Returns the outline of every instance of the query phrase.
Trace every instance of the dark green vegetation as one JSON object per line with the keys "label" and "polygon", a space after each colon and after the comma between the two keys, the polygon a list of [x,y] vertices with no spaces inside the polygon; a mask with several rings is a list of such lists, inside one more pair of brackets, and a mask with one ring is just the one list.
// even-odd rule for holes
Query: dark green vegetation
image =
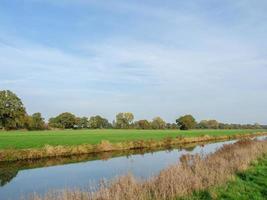
{"label": "dark green vegetation", "polygon": [[169,137],[173,138],[178,137],[195,137],[207,135],[212,136],[227,136],[241,134],[246,134],[260,132],[267,132],[266,130],[191,130],[187,131],[173,130],[132,130],[106,129],[100,130],[65,130],[45,131],[39,132],[41,131],[8,131],[10,132],[4,131],[0,132],[0,149],[9,149],[40,148],[45,146],[47,144],[54,146],[61,145],[65,146],[66,145],[94,144],[97,144],[104,140],[107,140],[112,143],[115,143],[127,141],[147,140],[151,139],[156,140],[161,140]]}
{"label": "dark green vegetation", "polygon": [[192,115],[187,115],[183,116],[177,119],[176,122],[180,129],[183,130],[187,130],[192,129],[196,127],[197,123],[195,119]]}
{"label": "dark green vegetation", "polygon": [[26,122],[25,118],[26,114],[26,111],[21,101],[15,94],[10,91],[0,91],[0,126],[2,126],[6,129],[21,128],[25,126],[25,122]]}
{"label": "dark green vegetation", "polygon": [[264,157],[253,163],[251,167],[247,171],[237,173],[233,180],[229,182],[222,186],[199,192],[195,192],[191,197],[179,199],[180,200],[238,200],[267,200],[267,156],[265,155]]}
{"label": "dark green vegetation", "polygon": [[63,113],[54,118],[50,118],[49,121],[49,125],[52,127],[58,128],[69,129],[74,128],[74,127],[76,123],[76,119],[75,115],[74,115],[70,113],[67,112]]}
{"label": "dark green vegetation", "polygon": [[27,116],[27,125],[28,130],[42,130],[46,129],[46,125],[44,121],[44,117],[43,119],[41,113],[34,113],[33,115],[29,116]]}
{"label": "dark green vegetation", "polygon": [[46,126],[44,120],[41,115],[41,113],[35,113],[32,115],[27,115],[26,110],[21,100],[12,92],[8,90],[7,91],[3,90],[5,91],[0,91],[0,129],[3,128],[6,130],[10,130],[19,129],[25,128],[29,130],[41,130],[46,129]]}
{"label": "dark green vegetation", "polygon": [[134,117],[133,113],[127,112],[121,112],[116,115],[116,120],[111,123],[105,118],[98,115],[89,117],[78,117],[71,113],[67,112],[62,113],[55,117],[50,118],[47,125],[39,112],[32,115],[28,115],[22,102],[13,92],[6,90],[4,90],[0,92],[0,129],[11,130],[25,129],[30,130],[41,130],[58,128],[59,129],[108,129],[151,129],[149,130],[177,129],[185,130],[194,129],[266,129],[267,126],[256,124],[248,124],[244,125],[238,124],[228,124],[220,123],[215,120],[203,120],[198,124],[192,115],[185,115],[178,118],[175,123],[166,123],[161,117],[157,116],[151,121],[145,119],[134,121]]}

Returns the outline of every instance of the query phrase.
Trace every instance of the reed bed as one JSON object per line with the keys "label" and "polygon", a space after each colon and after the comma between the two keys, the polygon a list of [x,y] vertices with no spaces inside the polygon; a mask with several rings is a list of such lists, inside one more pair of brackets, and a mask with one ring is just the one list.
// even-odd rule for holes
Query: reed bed
{"label": "reed bed", "polygon": [[139,180],[131,175],[120,177],[112,181],[106,182],[104,181],[99,184],[98,190],[94,191],[69,190],[50,192],[43,196],[34,195],[29,199],[34,200],[153,200],[170,200],[189,195],[194,191],[202,190],[225,183],[225,182],[234,177],[235,173],[246,170],[250,166],[251,162],[256,160],[267,153],[267,141],[248,140],[242,140],[232,144],[225,145],[214,153],[206,156],[200,155],[186,155],[182,157],[179,162],[163,170],[156,176],[144,181]]}

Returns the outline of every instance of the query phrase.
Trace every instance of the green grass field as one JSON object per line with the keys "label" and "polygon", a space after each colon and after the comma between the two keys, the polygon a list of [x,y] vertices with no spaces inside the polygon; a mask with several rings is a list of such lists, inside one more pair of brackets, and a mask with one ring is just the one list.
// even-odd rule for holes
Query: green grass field
{"label": "green grass field", "polygon": [[192,130],[188,131],[172,130],[115,130],[79,130],[37,131],[0,131],[0,149],[13,149],[36,148],[40,148],[47,144],[55,146],[58,145],[69,145],[92,144],[96,144],[101,142],[101,140],[107,140],[113,143],[118,142],[136,140],[146,140],[150,139],[159,140],[168,137],[174,137],[178,136],[193,137],[205,135],[215,136],[241,134],[259,132],[267,132],[267,130]]}

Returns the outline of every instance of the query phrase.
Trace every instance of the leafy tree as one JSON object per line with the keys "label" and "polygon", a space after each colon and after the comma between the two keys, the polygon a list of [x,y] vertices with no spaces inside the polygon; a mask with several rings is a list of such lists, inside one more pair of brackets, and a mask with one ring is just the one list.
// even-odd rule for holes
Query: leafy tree
{"label": "leafy tree", "polygon": [[83,118],[77,117],[76,120],[76,128],[80,129],[87,128],[88,128],[88,118],[86,117],[81,117]]}
{"label": "leafy tree", "polygon": [[89,122],[88,121],[89,128],[95,129],[110,128],[111,126],[111,125],[108,121],[107,119],[100,117],[102,116],[96,115],[98,116],[94,116],[90,117]]}
{"label": "leafy tree", "polygon": [[62,128],[67,129],[74,128],[76,124],[76,119],[75,115],[71,114],[73,113],[66,112],[64,113],[63,113],[54,118],[50,118],[49,121],[49,126],[56,128]]}
{"label": "leafy tree", "polygon": [[197,129],[208,129],[208,120],[201,120],[196,126]]}
{"label": "leafy tree", "polygon": [[166,126],[167,129],[177,129],[178,128],[176,123],[167,123]]}
{"label": "leafy tree", "polygon": [[129,112],[124,112],[126,113],[118,113],[116,116],[116,128],[120,128],[125,129],[130,128],[130,126],[131,126],[134,119],[134,115],[133,114]]}
{"label": "leafy tree", "polygon": [[231,124],[223,123],[219,123],[218,128],[221,129],[261,129],[266,127],[266,126],[258,124],[259,123],[251,124]]}
{"label": "leafy tree", "polygon": [[215,120],[202,120],[197,126],[197,128],[206,129],[218,129],[220,126],[219,122]]}
{"label": "leafy tree", "polygon": [[255,123],[253,126],[254,129],[261,129],[262,127],[259,123]]}
{"label": "leafy tree", "polygon": [[48,122],[49,127],[58,128],[64,128],[60,125],[62,124],[59,124],[57,118],[55,117],[51,117]]}
{"label": "leafy tree", "polygon": [[24,106],[21,100],[17,95],[12,92],[8,90],[2,90],[4,91],[0,91],[0,123],[3,128],[7,130],[11,129],[15,129],[22,128],[25,126],[26,118],[26,111]]}
{"label": "leafy tree", "polygon": [[35,113],[31,116],[29,116],[28,123],[28,129],[31,130],[43,130],[47,127],[45,127],[45,122],[43,117],[42,119],[41,113]]}
{"label": "leafy tree", "polygon": [[135,124],[135,128],[140,129],[150,129],[151,127],[151,125],[149,121],[147,120],[138,120],[140,121],[136,121]]}
{"label": "leafy tree", "polygon": [[166,123],[163,119],[159,117],[155,117],[152,121],[151,125],[153,129],[164,129],[166,125]]}
{"label": "leafy tree", "polygon": [[218,129],[219,127],[219,122],[216,120],[209,120],[208,123],[208,127],[211,129]]}
{"label": "leafy tree", "polygon": [[197,123],[196,122],[195,118],[191,115],[187,115],[183,116],[177,119],[176,122],[178,126],[181,130],[187,130],[195,128]]}

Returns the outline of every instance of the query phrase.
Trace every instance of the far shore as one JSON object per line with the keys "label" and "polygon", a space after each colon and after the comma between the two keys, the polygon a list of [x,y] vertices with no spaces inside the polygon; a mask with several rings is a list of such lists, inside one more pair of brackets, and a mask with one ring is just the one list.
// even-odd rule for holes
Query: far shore
{"label": "far shore", "polygon": [[[243,132],[242,134],[238,133],[232,134],[210,134],[207,130],[207,134],[203,134],[199,136],[191,137],[187,137],[182,135],[176,134],[176,137],[165,137],[154,139],[156,138],[137,140],[127,140],[119,142],[111,142],[108,140],[101,140],[101,142],[94,144],[67,145],[57,145],[53,146],[48,144],[43,147],[39,148],[11,149],[0,149],[0,161],[34,160],[44,158],[66,156],[87,154],[92,153],[117,151],[137,149],[167,148],[173,145],[180,145],[194,143],[208,142],[213,141],[230,140],[246,138],[252,138],[258,136],[263,136],[267,135],[267,131],[247,133]],[[64,140],[64,137],[61,138]]]}

